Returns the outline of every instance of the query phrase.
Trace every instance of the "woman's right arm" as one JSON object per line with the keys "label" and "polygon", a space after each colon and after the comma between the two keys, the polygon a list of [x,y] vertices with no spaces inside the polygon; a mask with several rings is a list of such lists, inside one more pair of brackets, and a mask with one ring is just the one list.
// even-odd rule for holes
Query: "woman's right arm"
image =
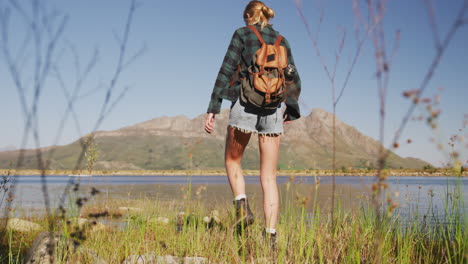
{"label": "woman's right arm", "polygon": [[205,122],[205,131],[210,134],[214,128],[215,119],[215,115],[219,113],[221,108],[222,100],[222,94],[224,90],[229,88],[229,84],[233,78],[237,70],[240,61],[243,44],[241,39],[239,35],[236,31],[233,35],[219,72],[212,92],[211,97],[207,111],[207,116]]}
{"label": "woman's right arm", "polygon": [[222,101],[222,95],[224,90],[229,88],[229,84],[235,76],[238,66],[240,62],[243,44],[241,39],[239,35],[236,30],[233,35],[229,46],[220,69],[211,95],[211,99],[208,106],[207,113],[211,113],[216,114],[220,112]]}

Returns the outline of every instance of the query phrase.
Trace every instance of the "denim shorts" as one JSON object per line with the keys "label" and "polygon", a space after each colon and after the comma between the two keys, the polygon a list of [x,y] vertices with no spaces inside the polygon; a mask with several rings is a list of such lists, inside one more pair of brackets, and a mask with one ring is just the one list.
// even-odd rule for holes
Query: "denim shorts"
{"label": "denim shorts", "polygon": [[273,110],[260,109],[252,105],[242,103],[239,99],[232,104],[229,119],[228,125],[237,129],[245,133],[258,133],[259,135],[272,136],[278,136],[283,134],[283,124],[282,109],[278,108]]}

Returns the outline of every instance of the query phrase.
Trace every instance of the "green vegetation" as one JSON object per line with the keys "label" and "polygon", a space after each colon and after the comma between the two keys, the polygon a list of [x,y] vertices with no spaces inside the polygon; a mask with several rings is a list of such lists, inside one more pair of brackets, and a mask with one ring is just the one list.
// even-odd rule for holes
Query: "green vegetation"
{"label": "green vegetation", "polygon": [[84,144],[86,148],[85,154],[87,166],[88,173],[91,174],[94,168],[94,166],[97,160],[99,155],[99,151],[97,145],[95,141],[94,134],[89,134],[85,139],[85,140]]}
{"label": "green vegetation", "polygon": [[[197,137],[185,138],[181,136],[157,136],[145,134],[134,134],[130,133],[118,136],[101,136],[97,133],[90,137],[86,137],[71,144],[43,150],[43,156],[48,158],[51,151],[54,153],[48,163],[50,169],[61,170],[59,169],[87,168],[89,156],[81,160],[81,164],[76,164],[83,147],[80,141],[89,142],[91,148],[85,153],[90,154],[95,150],[99,149],[99,155],[91,156],[93,168],[99,170],[197,170],[224,169],[224,139]],[[278,166],[281,170],[287,170],[293,168],[297,170],[332,169],[332,153],[329,144],[318,145],[315,140],[286,140],[281,144]],[[370,150],[358,145],[351,145],[338,139],[336,156],[337,168],[344,167],[375,169],[377,162],[376,154],[370,154]],[[252,170],[259,169],[259,154],[257,139],[253,137],[244,154],[242,164],[243,168]],[[405,159],[391,153],[387,161],[387,168],[401,168],[420,169],[428,163],[414,159]],[[9,164],[17,161],[18,151],[0,152],[0,168],[9,168]],[[36,152],[30,150],[25,152],[24,162],[20,169],[37,169]],[[378,149],[373,141],[369,141],[368,145]]]}
{"label": "green vegetation", "polygon": [[427,164],[429,165],[425,165],[423,168],[423,170],[428,172],[432,173],[437,171],[437,169],[431,165]]}
{"label": "green vegetation", "polygon": [[[170,255],[182,257],[187,256],[197,256],[204,257],[215,263],[258,263],[260,259],[282,263],[466,263],[468,259],[468,236],[466,230],[468,219],[460,210],[463,206],[459,189],[453,191],[451,198],[447,199],[446,208],[449,213],[446,219],[432,219],[429,209],[427,216],[419,216],[422,221],[408,221],[395,215],[391,210],[386,211],[391,217],[386,218],[381,222],[376,221],[374,210],[369,208],[367,200],[363,197],[360,209],[346,210],[339,206],[334,213],[334,222],[329,216],[328,207],[320,205],[317,198],[322,189],[319,183],[313,186],[314,190],[312,197],[303,195],[298,190],[299,186],[290,182],[287,186],[283,198],[281,216],[278,228],[278,251],[272,252],[266,244],[261,234],[263,222],[257,215],[257,222],[246,230],[244,237],[234,234],[232,226],[234,219],[229,201],[220,202],[212,208],[200,200],[200,195],[207,189],[202,187],[196,188],[186,187],[180,194],[186,198],[177,201],[150,200],[143,197],[135,200],[126,198],[110,199],[98,197],[96,201],[79,208],[81,215],[90,218],[94,216],[100,221],[107,223],[115,222],[109,227],[96,230],[92,227],[81,229],[82,233],[78,236],[74,224],[77,218],[50,217],[46,219],[39,217],[29,219],[47,228],[49,221],[53,221],[56,231],[63,235],[62,241],[55,249],[57,264],[66,261],[89,263],[96,255],[103,260],[112,263],[122,263],[129,255],[143,255],[152,253],[158,256]],[[14,263],[22,261],[34,238],[40,232],[24,233],[9,231],[1,243],[0,263]],[[145,208],[142,212],[120,213],[118,206]],[[76,242],[82,250],[73,251],[66,247],[68,238]],[[219,222],[204,221],[204,216],[219,215]],[[216,209],[220,214],[212,213]]]}

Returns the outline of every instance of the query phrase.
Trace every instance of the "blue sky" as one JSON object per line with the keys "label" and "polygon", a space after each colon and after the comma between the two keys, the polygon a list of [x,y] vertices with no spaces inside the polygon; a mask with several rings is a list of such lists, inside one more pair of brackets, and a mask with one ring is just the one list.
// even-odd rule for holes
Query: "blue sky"
{"label": "blue sky", "polygon": [[[183,115],[194,117],[205,112],[216,76],[234,30],[243,26],[242,12],[248,1],[163,1],[139,0],[140,7],[136,10],[128,51],[136,51],[144,45],[146,52],[122,73],[118,88],[130,87],[128,93],[103,123],[99,130],[113,130],[157,117]],[[130,1],[124,0],[60,0],[45,0],[47,6],[69,16],[62,43],[73,43],[79,53],[81,65],[85,65],[95,48],[99,49],[99,60],[83,89],[84,96],[76,103],[75,107],[83,134],[91,131],[105,94],[103,89],[95,89],[99,84],[110,80],[117,60],[118,49],[114,35],[122,32]],[[468,25],[460,29],[448,48],[434,77],[424,93],[428,96],[441,95],[439,130],[433,131],[423,122],[410,121],[401,140],[412,139],[412,144],[402,144],[396,151],[399,155],[417,157],[438,165],[447,158],[429,139],[434,138],[445,146],[452,134],[459,133],[466,136],[468,129],[459,132],[468,111],[468,51]],[[402,95],[403,91],[418,88],[435,54],[435,50],[424,1],[393,0],[389,2],[385,20],[387,46],[392,46],[394,33],[400,29],[401,38],[391,71],[387,101],[386,138],[387,146],[410,104]],[[298,15],[294,0],[265,1],[264,2],[276,11],[276,16],[271,22],[290,42],[303,85],[301,98],[303,115],[308,115],[313,107],[332,111],[330,84],[316,55],[303,23]],[[377,85],[375,75],[375,62],[373,43],[368,39],[343,97],[337,107],[338,118],[367,135],[377,139],[379,134]],[[344,53],[337,71],[337,83],[339,88],[346,73],[356,45],[353,33],[354,18],[351,0],[328,0],[318,46],[330,65],[338,46],[340,27],[347,31]],[[20,147],[24,122],[17,93],[1,54],[0,59],[0,97],[3,113],[0,117],[0,148],[8,146]],[[40,100],[38,121],[42,147],[53,145],[59,121],[66,107],[64,97],[55,80],[50,78]],[[463,0],[435,1],[436,19],[441,36],[445,36]],[[317,1],[303,1],[303,12],[312,28],[315,29],[319,14]],[[65,81],[71,89],[74,82],[71,56],[64,53],[59,63]],[[58,143],[67,144],[80,137],[70,119]],[[15,14],[11,26],[11,41],[15,44],[20,41],[24,28]],[[466,141],[458,144],[464,160],[468,159]],[[418,109],[414,115],[424,112]],[[34,146],[29,139],[28,147]]]}

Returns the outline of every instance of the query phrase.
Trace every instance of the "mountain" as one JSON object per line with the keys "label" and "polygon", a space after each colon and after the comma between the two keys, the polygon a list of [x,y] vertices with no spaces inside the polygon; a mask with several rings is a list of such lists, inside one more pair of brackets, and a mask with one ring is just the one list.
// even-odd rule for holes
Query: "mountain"
{"label": "mountain", "polygon": [[[193,119],[182,116],[157,118],[113,131],[100,131],[95,133],[95,140],[99,153],[95,169],[121,170],[126,169],[159,169],[163,170],[198,169],[219,169],[224,167],[224,145],[227,122],[229,117],[229,110],[224,110],[216,116],[215,131],[210,135],[203,130],[205,115],[201,115]],[[321,109],[314,109],[310,114],[285,126],[285,136],[282,138],[278,168],[283,169],[330,169],[332,165],[332,123],[333,115]],[[376,167],[376,158],[379,152],[380,143],[336,118],[336,159],[338,168],[359,167]],[[79,139],[70,145],[51,147],[44,150],[43,157],[49,157],[48,161],[52,169],[73,169],[81,149]],[[247,169],[259,169],[258,148],[258,138],[253,135],[244,155],[243,167]],[[391,152],[386,165],[391,168],[421,168],[428,163],[412,158],[403,158]],[[0,152],[0,168],[5,168],[17,158],[18,151]],[[26,151],[23,168],[36,168],[36,161],[34,151]],[[82,167],[87,168],[83,162]]]}

